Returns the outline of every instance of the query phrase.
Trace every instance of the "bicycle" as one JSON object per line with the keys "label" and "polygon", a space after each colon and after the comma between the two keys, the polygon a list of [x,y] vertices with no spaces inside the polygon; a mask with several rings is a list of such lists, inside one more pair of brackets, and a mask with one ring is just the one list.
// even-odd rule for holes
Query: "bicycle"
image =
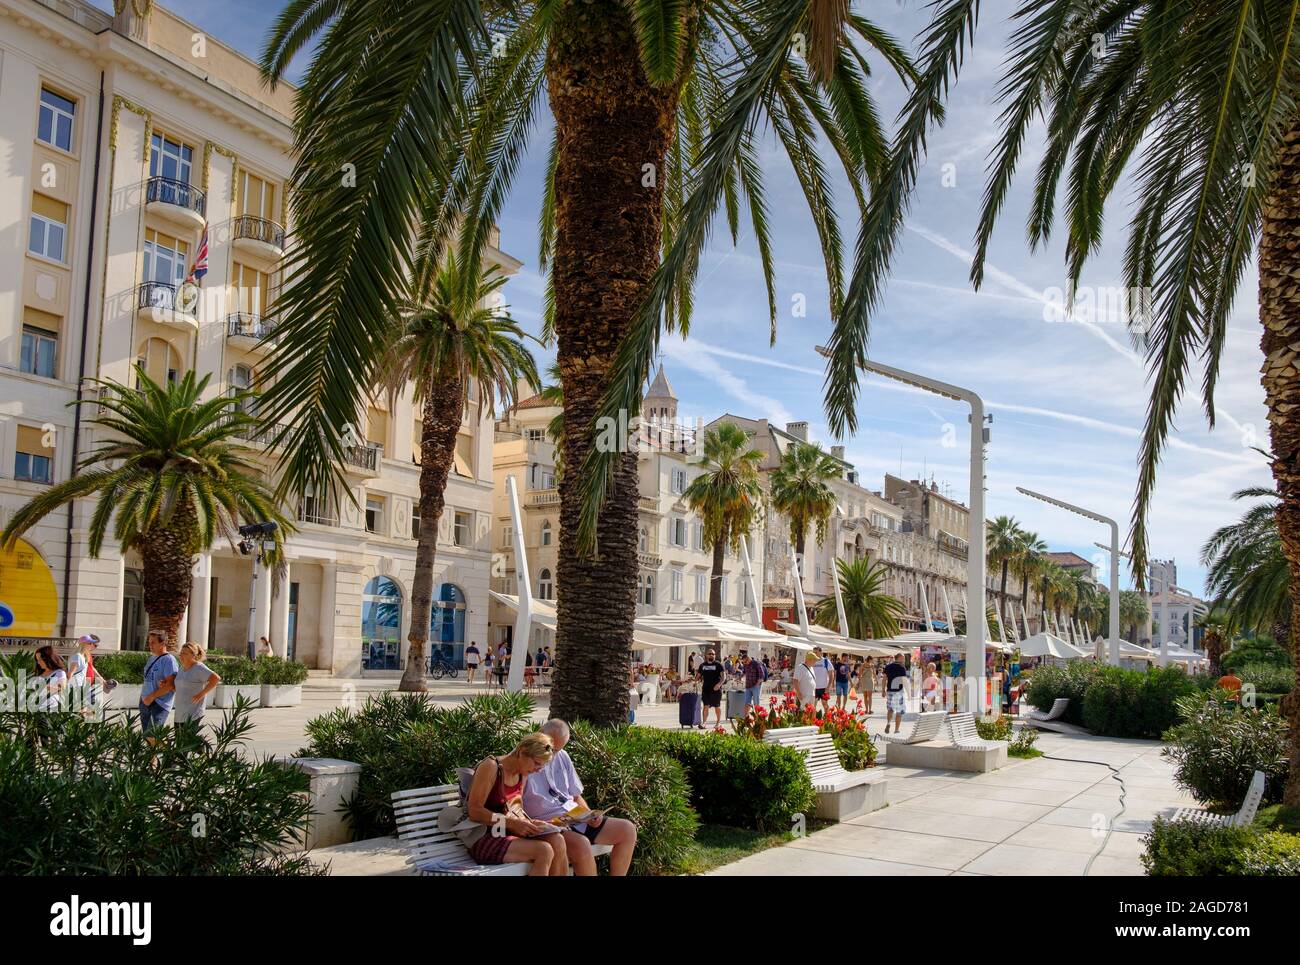
{"label": "bicycle", "polygon": [[439,680],[446,676],[455,679],[458,674],[458,669],[444,659],[439,657],[431,658],[430,665],[430,675],[434,680]]}

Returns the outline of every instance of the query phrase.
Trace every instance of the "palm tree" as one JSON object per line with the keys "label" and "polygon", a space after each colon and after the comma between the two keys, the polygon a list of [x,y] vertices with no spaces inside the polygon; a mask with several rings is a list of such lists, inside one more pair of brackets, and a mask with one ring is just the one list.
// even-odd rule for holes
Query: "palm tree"
{"label": "palm tree", "polygon": [[1059,620],[1061,603],[1068,598],[1071,587],[1068,576],[1062,567],[1050,561],[1045,561],[1039,572],[1040,597],[1042,618],[1042,629],[1046,630],[1048,626],[1047,618],[1050,611]]}
{"label": "palm tree", "polygon": [[159,386],[139,367],[135,390],[114,381],[93,380],[100,388],[97,399],[82,399],[80,405],[98,406],[98,413],[88,421],[106,431],[106,440],[83,459],[73,477],[42,492],[14,513],[0,539],[6,548],[52,512],[80,498],[95,498],[96,506],[88,526],[88,552],[97,559],[110,532],[123,551],[137,551],[142,561],[143,602],[151,630],[163,633],[169,643],[175,643],[179,624],[188,606],[194,557],[208,550],[221,535],[234,542],[240,523],[275,522],[277,547],[293,526],[278,509],[274,495],[249,457],[254,453],[238,442],[256,431],[257,421],[245,411],[247,393],[202,398],[211,376],[198,379],[191,370],[176,382]]}
{"label": "palm tree", "polygon": [[1228,649],[1230,636],[1229,625],[1230,617],[1227,611],[1218,607],[1211,607],[1208,611],[1196,617],[1195,624],[1203,630],[1202,639],[1209,664],[1209,673],[1214,676],[1222,672],[1221,666],[1223,657]]}
{"label": "palm tree", "polygon": [[771,335],[777,315],[771,236],[761,158],[762,132],[770,131],[789,158],[817,229],[827,272],[830,316],[839,314],[843,246],[825,157],[835,157],[861,211],[883,161],[885,141],[868,83],[868,50],[910,80],[910,61],[897,42],[841,0],[522,0],[505,4],[489,0],[289,0],[266,45],[262,64],[268,81],[278,81],[296,55],[321,38],[297,97],[293,193],[296,240],[285,260],[296,280],[281,297],[274,386],[266,401],[278,420],[296,416],[285,466],[286,487],[334,485],[341,427],[352,417],[380,359],[377,320],[392,316],[404,294],[407,273],[430,274],[454,234],[462,262],[488,242],[533,131],[548,129],[537,117],[548,101],[554,122],[540,229],[540,261],[549,271],[547,330],[556,336],[566,407],[559,566],[559,619],[552,713],[610,725],[626,719],[626,676],[635,617],[637,482],[635,453],[596,441],[601,422],[639,411],[640,392],[662,330],[689,330],[692,283],[715,215],[721,212],[734,241],[744,216],[751,224],[767,288]]}
{"label": "palm tree", "polygon": [[1022,529],[1019,536],[1019,549],[1012,563],[1017,573],[1021,578],[1021,601],[1026,613],[1028,613],[1030,604],[1028,592],[1031,581],[1036,581],[1047,561],[1044,554],[1049,550],[1047,544],[1034,533]]}
{"label": "palm tree", "polygon": [[819,625],[837,629],[855,639],[877,638],[882,639],[897,635],[899,628],[899,618],[906,612],[902,602],[883,591],[889,570],[881,563],[859,558],[851,561],[835,560],[845,615],[848,627],[840,627],[836,602],[833,596],[827,596],[818,601],[814,609],[814,618]]}
{"label": "palm tree", "polygon": [[780,464],[770,474],[771,501],[774,508],[788,519],[790,537],[803,575],[806,538],[810,529],[815,529],[818,544],[825,541],[828,522],[836,507],[835,496],[826,481],[840,477],[841,463],[814,444],[797,442],[791,444],[783,454]]}
{"label": "palm tree", "polygon": [[1019,556],[1022,550],[1020,539],[1023,531],[1014,518],[1002,515],[986,523],[987,534],[986,541],[987,549],[986,553],[988,565],[1000,567],[1000,594],[1002,611],[1006,611],[1007,597],[1007,583],[1010,566]]}
{"label": "palm tree", "polygon": [[1146,597],[1142,592],[1134,590],[1121,590],[1119,604],[1121,626],[1130,629],[1132,638],[1129,642],[1137,643],[1137,637],[1138,627],[1144,625],[1149,616],[1149,607]]}
{"label": "palm tree", "polygon": [[[1292,277],[1300,214],[1300,60],[1296,54],[1300,23],[1295,4],[1232,0],[1020,0],[1001,86],[1000,138],[991,152],[970,277],[977,288],[984,278],[986,254],[1031,127],[1044,116],[1047,135],[1026,224],[1031,247],[1049,242],[1059,194],[1064,196],[1065,251],[1071,304],[1087,258],[1101,246],[1104,212],[1118,185],[1132,199],[1123,279],[1131,330],[1147,353],[1151,390],[1139,455],[1139,476],[1130,530],[1131,566],[1140,590],[1148,568],[1147,519],[1159,463],[1189,376],[1201,378],[1201,400],[1209,425],[1215,424],[1215,395],[1231,309],[1248,266],[1257,262],[1263,385],[1272,444],[1271,466],[1279,497],[1279,533],[1293,583],[1300,582],[1300,382],[1294,347],[1300,343],[1300,293]],[[939,0],[919,52],[920,76],[905,105],[883,177],[863,222],[846,303],[830,341],[827,395],[829,423],[836,433],[855,427],[855,369],[868,343],[870,314],[878,306],[930,130],[942,121],[944,102],[975,33],[979,0]],[[1282,705],[1289,727],[1290,770],[1283,801],[1300,806],[1300,690],[1297,685]],[[1300,625],[1299,595],[1291,601],[1293,625]],[[1293,638],[1294,664],[1300,670],[1300,644]],[[1121,175],[1134,171],[1136,187]]]}
{"label": "palm tree", "polygon": [[[506,277],[482,268],[477,257],[462,265],[450,251],[438,273],[430,279],[428,293],[402,310],[384,352],[381,384],[392,399],[410,385],[413,401],[421,411],[419,506],[420,525],[417,537],[415,573],[411,590],[411,618],[407,659],[399,690],[424,692],[425,648],[431,625],[434,568],[440,519],[444,510],[446,484],[454,462],[457,438],[469,397],[470,385],[477,386],[479,403],[490,412],[499,398],[506,407],[514,403],[515,387],[521,378],[537,387],[539,381],[534,359],[523,343],[524,332],[495,301]],[[474,281],[467,289],[465,275]]]}
{"label": "palm tree", "polygon": [[1247,488],[1233,494],[1234,499],[1253,498],[1263,500],[1247,510],[1238,522],[1218,529],[1202,547],[1201,561],[1207,568],[1206,589],[1215,598],[1212,607],[1224,612],[1227,633],[1273,633],[1278,624],[1287,625],[1292,610],[1290,570],[1287,564],[1278,530],[1279,497],[1275,490],[1264,488]]}
{"label": "palm tree", "polygon": [[702,450],[704,471],[693,480],[683,494],[688,505],[703,520],[703,540],[712,550],[712,570],[709,599],[709,613],[715,616],[721,616],[724,551],[729,547],[738,552],[740,540],[754,528],[761,518],[764,496],[758,470],[765,456],[762,451],[750,447],[750,439],[743,429],[731,423],[724,423],[705,433]]}

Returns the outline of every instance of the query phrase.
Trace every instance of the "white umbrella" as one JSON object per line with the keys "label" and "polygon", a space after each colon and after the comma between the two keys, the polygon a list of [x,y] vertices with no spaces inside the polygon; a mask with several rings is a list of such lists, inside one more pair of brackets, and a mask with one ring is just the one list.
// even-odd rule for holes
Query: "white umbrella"
{"label": "white umbrella", "polygon": [[1057,636],[1047,632],[1042,632],[1031,636],[1021,642],[1019,649],[1022,656],[1035,657],[1053,657],[1065,659],[1076,659],[1088,656],[1085,652]]}
{"label": "white umbrella", "polygon": [[[634,630],[634,643],[639,648],[687,646],[697,642],[655,631],[651,628],[641,626],[641,620],[646,618],[638,618]],[[532,623],[547,629],[554,630],[557,625],[556,602],[533,599],[530,603]],[[491,597],[513,610],[518,610],[519,602],[517,596],[490,590]]]}
{"label": "white umbrella", "polygon": [[687,611],[676,613],[660,613],[637,618],[635,625],[638,632],[646,632],[678,638],[676,645],[683,645],[713,642],[747,644],[787,645],[787,637],[751,624],[723,617]]}
{"label": "white umbrella", "polygon": [[796,638],[827,650],[860,653],[879,656],[892,656],[898,650],[882,646],[874,641],[866,641],[849,638],[823,627],[810,624],[807,635],[803,634],[799,625],[777,620],[776,623],[790,635],[787,639]]}

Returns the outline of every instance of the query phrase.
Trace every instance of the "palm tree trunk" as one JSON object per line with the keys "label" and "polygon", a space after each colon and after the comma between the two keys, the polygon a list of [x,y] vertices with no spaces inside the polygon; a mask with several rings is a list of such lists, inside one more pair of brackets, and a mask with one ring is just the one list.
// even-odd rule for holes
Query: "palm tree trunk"
{"label": "palm tree trunk", "polygon": [[143,605],[148,617],[149,631],[162,633],[170,648],[181,642],[177,638],[180,623],[188,606],[191,587],[193,562],[197,545],[196,520],[192,508],[178,506],[168,527],[154,529],[136,545],[142,560]]}
{"label": "palm tree trunk", "polygon": [[[1289,567],[1292,587],[1300,586],[1300,292],[1295,283],[1296,250],[1300,247],[1300,118],[1294,116],[1279,153],[1271,192],[1264,205],[1259,252],[1259,311],[1263,329],[1261,346],[1265,359],[1261,380],[1266,396],[1273,459],[1272,470],[1281,499],[1277,513],[1279,535]],[[1290,770],[1283,797],[1286,805],[1300,806],[1300,649],[1293,633],[1289,642],[1296,682],[1280,706],[1289,724]],[[1291,627],[1300,626],[1300,593],[1291,594]]]}
{"label": "palm tree trunk", "polygon": [[430,633],[434,569],[440,520],[445,506],[445,489],[454,454],[464,401],[464,386],[460,379],[435,377],[427,388],[422,407],[421,446],[419,489],[420,530],[417,542],[415,572],[411,589],[411,617],[406,663],[399,687],[404,692],[425,692],[426,642]]}
{"label": "palm tree trunk", "polygon": [[712,547],[712,566],[709,597],[709,614],[715,616],[721,616],[722,602],[722,588],[724,555],[726,543],[725,538],[719,538]]}
{"label": "palm tree trunk", "polygon": [[[593,420],[606,389],[610,367],[660,259],[664,163],[674,125],[677,91],[650,86],[642,70],[626,5],[618,0],[570,0],[558,6],[547,66],[548,93],[556,125],[555,214],[556,231],[552,271],[558,353],[565,408],[563,455],[571,471],[581,466],[592,440]],[[578,471],[565,472],[559,486],[561,498],[556,661],[551,714],[606,725],[627,721],[628,675],[636,601],[638,472],[635,451],[621,453],[598,523],[596,556],[581,556],[576,542],[581,510]]]}

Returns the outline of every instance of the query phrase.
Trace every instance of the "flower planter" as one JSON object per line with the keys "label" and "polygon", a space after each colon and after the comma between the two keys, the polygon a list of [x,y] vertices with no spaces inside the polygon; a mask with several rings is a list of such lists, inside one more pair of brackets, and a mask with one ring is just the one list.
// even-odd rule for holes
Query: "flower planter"
{"label": "flower planter", "polygon": [[212,703],[213,707],[226,709],[234,707],[237,698],[242,697],[250,701],[253,707],[261,706],[261,684],[237,685],[219,684],[214,690]]}
{"label": "flower planter", "polygon": [[291,685],[283,685],[261,684],[260,689],[260,706],[264,708],[294,706],[301,704],[302,700],[302,688],[301,684]]}

